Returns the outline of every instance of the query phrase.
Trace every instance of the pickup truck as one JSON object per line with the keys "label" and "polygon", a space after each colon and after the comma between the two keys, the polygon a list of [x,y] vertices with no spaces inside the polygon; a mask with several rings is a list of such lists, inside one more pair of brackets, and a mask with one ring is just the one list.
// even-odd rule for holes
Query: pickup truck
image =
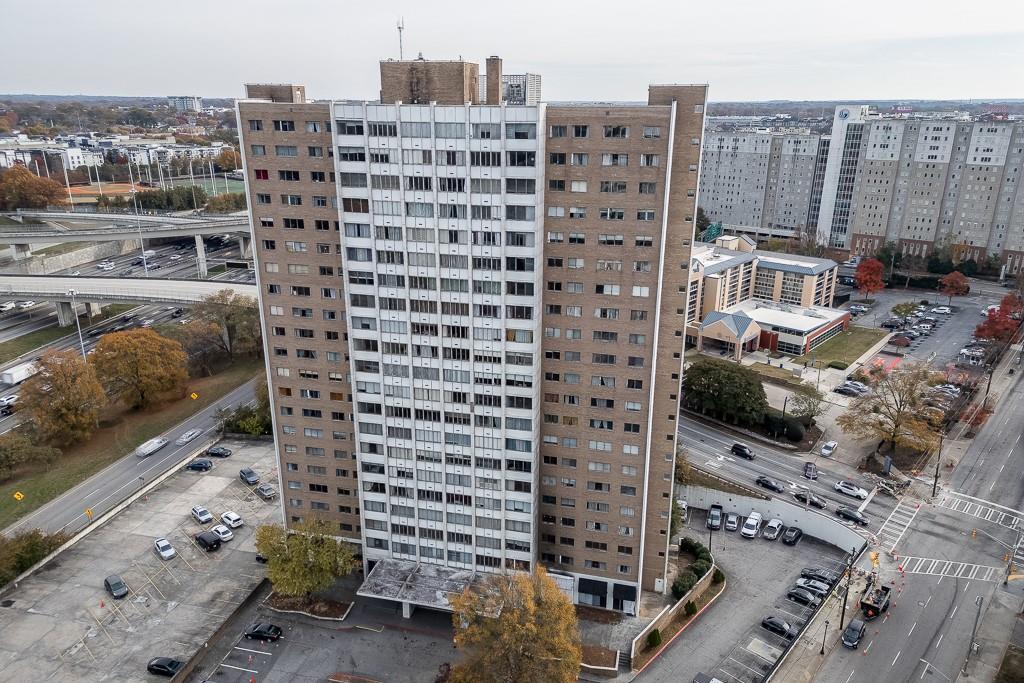
{"label": "pickup truck", "polygon": [[719,504],[712,504],[709,509],[706,524],[709,529],[716,530],[721,529],[723,518],[723,506]]}

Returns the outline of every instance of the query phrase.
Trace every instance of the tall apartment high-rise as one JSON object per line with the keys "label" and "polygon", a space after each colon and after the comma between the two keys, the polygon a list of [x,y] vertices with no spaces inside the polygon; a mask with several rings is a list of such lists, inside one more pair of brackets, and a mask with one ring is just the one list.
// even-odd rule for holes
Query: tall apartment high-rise
{"label": "tall apartment high-rise", "polygon": [[[522,74],[502,74],[501,78],[503,99],[509,104],[518,105],[535,105],[542,102],[542,78],[540,74],[524,73]],[[485,101],[487,75],[483,73],[480,77],[480,101]]]}
{"label": "tall apartment high-rise", "polygon": [[203,105],[201,96],[168,96],[168,106],[173,107],[178,113],[195,112],[202,110]]}
{"label": "tall apartment high-rise", "polygon": [[574,601],[634,613],[642,590],[665,590],[680,375],[706,86],[650,86],[648,104],[509,105],[475,91],[476,64],[417,61],[381,63],[381,102],[309,102],[299,86],[250,86],[237,107],[256,253],[285,519],[290,524],[312,515],[330,520],[339,535],[361,545],[365,569],[430,565],[435,572],[527,570],[544,563]]}

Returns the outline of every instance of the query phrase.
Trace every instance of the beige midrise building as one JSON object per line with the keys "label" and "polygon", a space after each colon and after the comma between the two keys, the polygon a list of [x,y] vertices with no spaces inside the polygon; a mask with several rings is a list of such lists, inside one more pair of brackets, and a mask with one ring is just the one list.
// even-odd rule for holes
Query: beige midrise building
{"label": "beige midrise building", "polygon": [[753,240],[745,236],[723,236],[712,243],[696,243],[692,250],[689,284],[687,342],[703,351],[719,351],[739,361],[743,353],[762,349],[798,356],[809,352],[848,327],[850,317],[848,312],[831,308],[837,277],[837,264],[832,260],[757,250]]}

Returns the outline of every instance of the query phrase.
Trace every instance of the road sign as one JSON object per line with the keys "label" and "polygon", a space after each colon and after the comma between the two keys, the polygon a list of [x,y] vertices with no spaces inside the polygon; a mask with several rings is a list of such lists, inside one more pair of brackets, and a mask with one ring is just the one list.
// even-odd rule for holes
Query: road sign
{"label": "road sign", "polygon": [[16,491],[12,496],[16,499],[15,500],[19,501],[23,500],[24,496],[20,491]]}
{"label": "road sign", "polygon": [[194,400],[198,399],[199,395],[198,393],[194,392],[193,391],[190,395],[190,397],[193,401]]}
{"label": "road sign", "polygon": [[93,512],[92,508],[87,507],[86,509],[85,507],[85,513],[89,520],[92,520],[93,516]]}

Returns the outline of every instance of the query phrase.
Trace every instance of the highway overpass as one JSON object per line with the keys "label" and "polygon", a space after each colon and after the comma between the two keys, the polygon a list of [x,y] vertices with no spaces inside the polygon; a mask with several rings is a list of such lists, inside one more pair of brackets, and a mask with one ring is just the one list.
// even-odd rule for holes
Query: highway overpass
{"label": "highway overpass", "polygon": [[45,243],[116,241],[143,238],[159,238],[232,233],[249,233],[249,225],[247,216],[232,215],[228,216],[206,217],[142,214],[138,215],[113,213],[109,214],[67,212],[21,211],[7,214],[14,218],[21,217],[47,221],[69,220],[95,222],[97,226],[84,228],[70,228],[49,224],[43,225],[31,224],[12,226],[0,226],[0,244],[12,244],[25,245]]}
{"label": "highway overpass", "polygon": [[184,280],[156,278],[99,278],[59,276],[0,275],[0,298],[14,300],[57,301],[58,320],[62,326],[73,324],[72,291],[76,302],[85,303],[107,303],[116,302],[188,305],[197,303],[209,296],[225,289],[231,290],[237,294],[256,298],[258,290],[256,285],[226,281]]}

